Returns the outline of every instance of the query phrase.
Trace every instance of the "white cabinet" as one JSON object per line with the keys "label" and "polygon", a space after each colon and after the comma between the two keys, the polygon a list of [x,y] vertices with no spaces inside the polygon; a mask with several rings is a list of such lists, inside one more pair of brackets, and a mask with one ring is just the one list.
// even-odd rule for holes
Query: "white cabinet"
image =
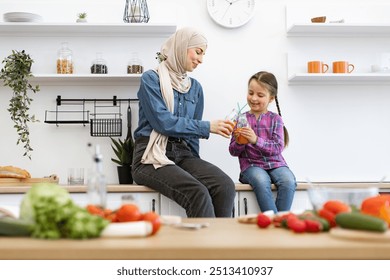
{"label": "white cabinet", "polygon": [[238,216],[241,216],[251,214],[257,214],[261,212],[260,208],[256,199],[256,197],[253,191],[239,191],[237,195],[238,199]]}
{"label": "white cabinet", "polygon": [[[238,191],[238,205],[239,209],[238,212],[238,216],[241,216],[251,214],[256,214],[262,211],[260,209],[256,197],[253,191]],[[306,190],[296,190],[292,204],[291,211],[297,211],[309,209],[313,209],[311,204]],[[276,198],[276,191],[273,191],[274,198]]]}
{"label": "white cabinet", "polygon": [[[122,193],[116,192],[112,192],[107,194],[107,208],[114,210],[118,208],[122,203],[122,196],[131,194],[142,212],[153,211],[160,214],[160,194],[154,192]],[[0,194],[0,207],[10,208],[18,212],[24,193],[19,193],[17,194]],[[85,207],[88,203],[88,197],[87,193],[69,193],[72,199],[78,206]]]}
{"label": "white cabinet", "polygon": [[[171,200],[165,196],[162,195],[160,196],[161,200],[161,215],[175,215],[183,217],[187,217],[185,210],[175,202]],[[238,215],[238,196],[236,191],[236,194],[234,202],[234,206],[232,214],[232,217],[237,217]]]}
{"label": "white cabinet", "polygon": [[[160,196],[158,193],[152,192],[127,193],[114,193],[112,192],[107,194],[107,208],[114,210],[119,208],[122,203],[122,196],[132,195],[135,202],[139,207],[142,212],[146,212],[153,211],[160,214]],[[75,203],[81,206],[86,206],[88,203],[88,197],[86,193],[70,193],[71,196]]]}

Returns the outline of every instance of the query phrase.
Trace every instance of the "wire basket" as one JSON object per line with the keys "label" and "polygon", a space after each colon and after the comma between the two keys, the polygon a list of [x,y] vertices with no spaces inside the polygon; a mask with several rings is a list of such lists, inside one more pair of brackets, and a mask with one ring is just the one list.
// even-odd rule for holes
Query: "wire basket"
{"label": "wire basket", "polygon": [[108,118],[106,119],[91,119],[90,122],[90,135],[96,137],[107,137],[122,136],[122,119],[118,118]]}

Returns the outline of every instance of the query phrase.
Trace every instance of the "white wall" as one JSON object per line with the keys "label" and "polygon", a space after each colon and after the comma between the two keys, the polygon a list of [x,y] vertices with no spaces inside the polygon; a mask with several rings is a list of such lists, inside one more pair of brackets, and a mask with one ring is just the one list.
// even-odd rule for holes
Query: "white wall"
{"label": "white wall", "polygon": [[[374,60],[384,52],[390,52],[390,38],[286,38],[286,5],[301,5],[305,6],[324,5],[361,7],[365,12],[372,5],[386,4],[387,1],[331,0],[324,1],[262,0],[256,2],[257,8],[255,16],[245,27],[231,30],[220,27],[208,17],[205,0],[148,0],[151,23],[177,23],[178,27],[195,26],[204,31],[208,37],[209,45],[203,65],[191,74],[203,84],[206,98],[205,119],[223,118],[237,103],[245,104],[247,80],[254,73],[261,70],[271,71],[277,76],[279,83],[279,99],[283,117],[290,134],[291,142],[284,155],[299,182],[309,178],[314,181],[375,181],[388,174],[390,133],[388,127],[390,112],[386,106],[390,103],[389,86],[306,86],[288,85],[287,53],[293,52],[302,55],[302,68],[311,55],[316,57],[323,56],[330,63],[334,52],[354,62],[358,72],[368,68],[370,63],[369,56]],[[31,139],[34,150],[32,160],[22,157],[22,147],[16,146],[16,134],[6,108],[11,94],[8,88],[0,88],[0,125],[1,129],[0,152],[0,165],[15,165],[28,169],[35,178],[55,173],[60,176],[61,182],[65,184],[67,168],[77,166],[89,167],[91,157],[86,148],[86,142],[98,143],[102,146],[106,174],[110,183],[117,183],[115,164],[110,161],[111,153],[109,138],[94,138],[89,136],[89,127],[63,125],[58,127],[44,123],[44,111],[55,109],[55,96],[60,93],[64,98],[87,98],[111,97],[113,92],[122,98],[135,97],[137,89],[124,87],[90,87],[82,89],[82,97],[78,87],[54,87],[46,86],[35,96],[32,110],[42,121],[31,126]],[[12,11],[28,11],[38,13],[44,17],[45,22],[74,22],[77,13],[87,11],[89,22],[121,22],[125,0],[88,0],[84,1],[70,0],[44,0],[38,1],[6,0],[0,4],[0,14]],[[133,44],[131,48],[109,40],[94,41],[91,45],[84,45],[76,39],[69,38],[74,40],[70,46],[75,52],[90,52],[90,56],[81,58],[86,65],[93,60],[99,45],[108,61],[116,61],[120,55],[125,57],[135,50],[139,52],[146,68],[155,67],[154,57],[163,39],[152,39],[147,45]],[[201,140],[201,157],[218,165],[237,181],[239,170],[237,159],[230,156],[228,149],[229,140],[212,134],[209,140]],[[32,52],[37,62],[33,67],[45,69],[56,59],[56,51],[60,46],[42,38],[32,44],[41,48]],[[23,37],[15,43],[0,41],[0,58],[6,57],[13,48],[27,48]],[[346,20],[357,15],[344,8],[340,10],[323,10],[330,14],[345,15]],[[309,10],[302,9],[302,16],[308,18],[319,15],[307,14]],[[314,47],[317,51],[310,53],[310,46]],[[132,117],[136,119],[136,105]],[[331,42],[332,47],[321,47]]]}

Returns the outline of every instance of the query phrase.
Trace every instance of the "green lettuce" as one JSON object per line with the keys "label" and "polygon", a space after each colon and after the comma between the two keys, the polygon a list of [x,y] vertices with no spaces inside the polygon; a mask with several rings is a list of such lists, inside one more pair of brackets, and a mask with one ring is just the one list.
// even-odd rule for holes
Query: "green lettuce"
{"label": "green lettuce", "polygon": [[47,239],[69,238],[76,239],[82,239],[99,237],[103,229],[107,226],[109,222],[101,217],[91,214],[87,211],[74,203],[68,191],[56,184],[46,183],[34,184],[25,195],[22,200],[20,207],[20,219],[33,223],[32,237]]}

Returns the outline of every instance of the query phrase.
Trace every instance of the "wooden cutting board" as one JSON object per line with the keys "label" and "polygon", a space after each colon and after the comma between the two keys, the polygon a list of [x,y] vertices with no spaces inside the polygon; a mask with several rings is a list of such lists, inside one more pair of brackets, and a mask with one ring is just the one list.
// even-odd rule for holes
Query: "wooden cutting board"
{"label": "wooden cutting board", "polygon": [[375,241],[386,242],[390,242],[390,229],[383,233],[359,230],[354,230],[339,228],[333,228],[330,230],[330,234],[332,237],[346,239],[358,241]]}
{"label": "wooden cutting board", "polygon": [[49,175],[51,176],[40,178],[29,178],[25,179],[9,178],[0,178],[0,187],[3,186],[21,186],[30,185],[36,183],[58,183],[59,181],[59,177],[56,175]]}

